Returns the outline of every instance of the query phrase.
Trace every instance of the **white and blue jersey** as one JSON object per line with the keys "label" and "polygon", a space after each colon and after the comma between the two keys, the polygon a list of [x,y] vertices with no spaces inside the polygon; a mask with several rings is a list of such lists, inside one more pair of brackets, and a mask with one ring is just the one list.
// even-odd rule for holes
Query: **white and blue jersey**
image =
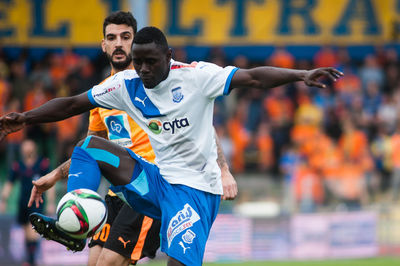
{"label": "white and blue jersey", "polygon": [[122,186],[111,186],[113,191],[133,208],[146,215],[161,220],[161,249],[170,256],[188,265],[201,265],[207,239],[212,225],[218,212],[220,196],[223,192],[220,169],[217,163],[217,151],[214,128],[212,124],[214,101],[216,97],[228,94],[232,77],[238,68],[232,67],[222,68],[214,64],[203,62],[188,64],[171,61],[169,76],[153,89],[146,89],[134,69],[118,73],[103,83],[92,88],[87,95],[93,104],[100,107],[124,110],[147,133],[156,156],[156,165],[150,163],[127,149],[136,162],[135,169],[129,184]]}
{"label": "white and blue jersey", "polygon": [[160,170],[161,175],[171,184],[182,184],[203,191],[219,195],[223,193],[220,170],[217,163],[217,150],[215,140],[215,134],[212,123],[214,101],[216,97],[228,94],[231,80],[237,68],[230,66],[222,68],[214,64],[204,62],[194,63],[189,65],[171,60],[169,76],[154,88],[150,89],[145,88],[135,70],[126,70],[118,73],[101,84],[94,87],[88,92],[88,97],[93,104],[100,107],[123,110],[131,116],[139,126],[143,128],[148,135],[156,156],[156,163]]}

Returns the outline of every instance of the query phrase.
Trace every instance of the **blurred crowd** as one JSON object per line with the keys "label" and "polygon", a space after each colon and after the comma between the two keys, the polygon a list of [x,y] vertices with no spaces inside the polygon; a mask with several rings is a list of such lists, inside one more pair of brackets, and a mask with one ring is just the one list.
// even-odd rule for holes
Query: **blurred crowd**
{"label": "blurred crowd", "polygon": [[[352,60],[346,48],[324,46],[309,60],[298,60],[283,47],[277,47],[264,61],[250,61],[242,54],[229,61],[221,48],[210,49],[209,57],[203,59],[222,66],[231,65],[243,68],[265,65],[289,68],[309,69],[325,66],[333,66],[344,72],[345,76],[336,82],[326,80],[327,87],[322,89],[308,87],[301,82],[264,91],[252,88],[232,92],[230,97],[218,98],[215,105],[214,125],[233,174],[255,172],[282,182],[286,198],[293,202],[286,207],[304,212],[313,212],[333,202],[348,210],[357,210],[363,206],[383,199],[394,203],[399,199],[400,187],[400,153],[395,152],[400,148],[400,88],[399,56],[396,49],[377,47],[374,53],[368,54],[361,60]],[[31,60],[28,54],[22,53],[16,58],[9,58],[0,48],[0,112],[25,111],[38,106],[52,98],[82,93],[109,75],[109,67],[103,55],[93,60],[78,54],[70,47],[60,52],[46,54],[38,60]],[[83,115],[57,123],[28,127],[23,132],[13,133],[0,146],[3,161],[8,165],[18,157],[19,146],[24,138],[34,139],[39,145],[42,153],[51,159],[54,167],[69,157],[76,142],[87,133],[87,116]],[[174,49],[174,60],[186,62],[188,57],[184,49],[178,47]]]}

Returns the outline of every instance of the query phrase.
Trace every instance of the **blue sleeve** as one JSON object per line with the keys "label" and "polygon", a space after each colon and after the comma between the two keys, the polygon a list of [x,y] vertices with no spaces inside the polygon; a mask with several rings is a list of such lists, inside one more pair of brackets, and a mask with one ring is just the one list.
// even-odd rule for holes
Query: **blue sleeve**
{"label": "blue sleeve", "polygon": [[229,95],[229,92],[230,94],[232,88],[230,88],[231,81],[233,77],[233,76],[238,69],[239,71],[239,68],[234,68],[229,75],[226,81],[224,89],[223,95]]}

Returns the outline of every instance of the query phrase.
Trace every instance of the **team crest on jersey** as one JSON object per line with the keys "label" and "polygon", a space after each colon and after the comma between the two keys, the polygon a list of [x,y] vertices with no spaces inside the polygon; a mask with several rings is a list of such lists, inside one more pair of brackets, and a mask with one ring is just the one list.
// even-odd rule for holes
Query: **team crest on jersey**
{"label": "team crest on jersey", "polygon": [[[170,247],[171,244],[174,238],[180,233],[186,229],[191,228],[196,221],[200,220],[200,217],[196,211],[187,203],[188,204],[185,204],[183,209],[178,212],[175,216],[171,218],[168,228],[167,232],[168,246]],[[187,239],[191,238],[189,235]],[[195,234],[193,237],[194,238]]]}
{"label": "team crest on jersey", "polygon": [[184,95],[183,95],[181,87],[177,87],[171,90],[173,102],[177,103],[181,102],[184,97]]}

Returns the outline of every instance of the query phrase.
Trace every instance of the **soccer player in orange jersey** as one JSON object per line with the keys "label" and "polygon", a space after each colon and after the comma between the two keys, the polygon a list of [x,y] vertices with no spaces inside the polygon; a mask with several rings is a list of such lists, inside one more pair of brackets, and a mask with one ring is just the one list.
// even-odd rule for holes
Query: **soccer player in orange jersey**
{"label": "soccer player in orange jersey", "polygon": [[[160,221],[152,219],[134,211],[110,191],[106,197],[109,214],[107,222],[101,231],[93,237],[89,244],[90,249],[88,265],[125,265],[134,264],[143,257],[153,258],[160,244],[159,234],[160,228]],[[88,135],[100,136],[130,149],[150,162],[154,162],[155,156],[146,133],[123,111],[100,108],[92,109],[90,114]],[[130,12],[119,11],[108,16],[104,21],[103,30],[102,50],[106,54],[111,66],[113,74],[126,69],[133,68],[132,64],[131,49],[132,41],[137,29],[136,21]],[[34,182],[34,187],[31,194],[30,205],[41,197],[42,193],[52,186],[59,180],[67,177],[70,161],[67,161],[49,174]],[[224,192],[223,199],[234,199],[237,193],[237,185],[229,169],[218,143],[218,163],[221,168]],[[73,245],[68,248],[77,250]],[[79,246],[84,248],[84,243]]]}

